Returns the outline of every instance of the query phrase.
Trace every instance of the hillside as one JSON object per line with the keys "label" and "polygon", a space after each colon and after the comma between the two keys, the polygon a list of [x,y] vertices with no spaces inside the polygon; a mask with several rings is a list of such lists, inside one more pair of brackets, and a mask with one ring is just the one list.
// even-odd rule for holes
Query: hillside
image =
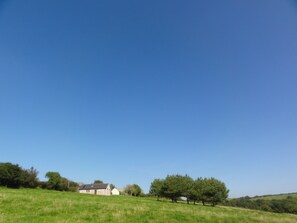
{"label": "hillside", "polygon": [[0,222],[20,222],[24,223],[29,222],[37,223],[46,222],[58,222],[62,223],[71,222],[207,222],[226,222],[230,223],[234,222],[249,223],[257,222],[282,223],[297,223],[297,216],[286,214],[279,214],[228,207],[213,207],[197,205],[189,205],[181,203],[175,204],[166,201],[158,202],[150,198],[143,198],[119,196],[103,196],[85,195],[76,193],[51,191],[38,189],[14,189],[0,188]]}
{"label": "hillside", "polygon": [[254,200],[259,199],[269,200],[276,199],[280,200],[281,199],[285,199],[289,196],[295,198],[297,198],[297,193],[288,193],[284,194],[279,194],[269,195],[257,196],[250,198]]}

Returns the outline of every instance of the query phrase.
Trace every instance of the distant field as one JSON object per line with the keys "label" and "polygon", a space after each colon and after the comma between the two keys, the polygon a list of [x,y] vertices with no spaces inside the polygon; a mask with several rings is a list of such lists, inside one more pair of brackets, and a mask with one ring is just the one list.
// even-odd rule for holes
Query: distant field
{"label": "distant field", "polygon": [[270,200],[275,199],[285,199],[289,196],[296,198],[297,198],[297,193],[289,193],[287,194],[283,194],[271,195],[267,195],[255,197],[252,198],[253,200],[258,199]]}
{"label": "distant field", "polygon": [[122,196],[104,196],[86,195],[77,193],[52,191],[37,189],[14,189],[0,188],[0,222],[25,223],[43,223],[57,222],[61,223],[84,222],[167,222],[183,222],[228,223],[251,223],[255,222],[284,223],[297,223],[297,215],[279,214],[235,208],[225,207],[215,207],[196,205],[188,205],[183,203],[173,204],[167,201],[158,202],[150,198],[141,198]]}

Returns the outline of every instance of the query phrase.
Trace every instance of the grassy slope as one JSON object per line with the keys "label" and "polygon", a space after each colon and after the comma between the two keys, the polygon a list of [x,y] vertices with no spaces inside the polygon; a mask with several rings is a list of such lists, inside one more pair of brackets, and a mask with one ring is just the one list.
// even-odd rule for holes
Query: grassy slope
{"label": "grassy slope", "polygon": [[285,199],[289,196],[296,198],[297,198],[297,193],[290,193],[288,194],[281,194],[271,195],[267,195],[255,197],[251,198],[254,200],[259,199],[269,200],[276,199],[280,200],[278,199]]}
{"label": "grassy slope", "polygon": [[283,223],[297,223],[297,216],[285,214],[279,214],[235,208],[223,207],[204,207],[200,205],[174,204],[167,202],[158,202],[152,199],[118,196],[104,196],[86,195],[75,193],[50,191],[38,189],[12,189],[0,188],[0,222],[20,222],[24,223],[28,222],[32,223],[53,222],[57,222],[61,223],[66,222],[209,222],[213,223],[220,222],[233,223],[231,222],[251,223],[256,222]]}

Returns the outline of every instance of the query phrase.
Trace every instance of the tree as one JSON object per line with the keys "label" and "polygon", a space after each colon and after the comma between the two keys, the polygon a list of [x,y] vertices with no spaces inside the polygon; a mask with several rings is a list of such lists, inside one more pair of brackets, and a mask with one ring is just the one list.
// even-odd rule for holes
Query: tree
{"label": "tree", "polygon": [[184,187],[183,182],[183,176],[179,175],[169,175],[165,178],[164,183],[162,189],[162,194],[166,197],[171,199],[173,203],[174,202],[177,202],[177,198],[181,197],[183,194]]}
{"label": "tree", "polygon": [[69,181],[68,186],[69,184],[68,190],[72,192],[74,192],[78,190],[78,188],[79,184],[73,181]]}
{"label": "tree", "polygon": [[14,188],[18,188],[22,186],[23,185],[24,173],[24,172],[20,166],[16,164],[8,163],[0,163],[0,185]]}
{"label": "tree", "polygon": [[164,184],[164,180],[160,179],[156,179],[151,183],[150,190],[150,194],[155,195],[153,196],[157,196],[157,200],[159,200],[159,198],[162,194],[162,189]]}
{"label": "tree", "polygon": [[48,178],[48,180],[46,183],[46,188],[51,190],[68,191],[76,191],[78,184],[67,179],[68,178],[63,177],[57,172],[47,172],[46,174],[46,178]]}
{"label": "tree", "polygon": [[19,165],[10,163],[0,163],[0,185],[14,188],[25,187],[34,188],[38,186],[38,181],[37,174],[38,176],[38,171],[32,167],[31,168],[26,170],[20,167]]}
{"label": "tree", "polygon": [[125,193],[132,196],[132,193],[133,189],[132,185],[129,184],[125,186],[124,191]]}
{"label": "tree", "polygon": [[47,179],[48,177],[47,185],[47,189],[54,190],[61,190],[62,188],[62,179],[61,175],[57,172],[47,172],[45,176]]}
{"label": "tree", "polygon": [[114,184],[110,184],[110,188],[112,191],[115,187],[116,188]]}
{"label": "tree", "polygon": [[38,186],[39,182],[38,177],[37,179],[38,172],[35,168],[31,167],[32,168],[23,171],[23,186],[25,187],[32,188],[36,188]]}
{"label": "tree", "polygon": [[59,190],[64,191],[69,191],[69,188],[70,182],[67,178],[63,177],[61,177],[59,188]]}
{"label": "tree", "polygon": [[96,180],[95,179],[94,184],[100,184],[104,182],[100,180]]}
{"label": "tree", "polygon": [[133,196],[137,196],[141,195],[142,191],[142,190],[139,185],[135,184],[131,185],[127,185],[124,190],[126,194],[127,193],[129,195]]}
{"label": "tree", "polygon": [[228,196],[229,191],[226,187],[224,183],[214,178],[205,178],[200,180],[200,197],[202,201],[202,202],[204,206],[206,201],[207,202],[214,206],[219,202],[221,202],[225,200]]}
{"label": "tree", "polygon": [[193,179],[187,175],[183,176],[182,177],[182,196],[186,197],[187,199],[187,200],[188,205],[191,198],[193,193],[194,183]]}
{"label": "tree", "polygon": [[201,199],[202,196],[201,196],[203,184],[202,178],[198,178],[194,181],[193,182],[193,186],[190,191],[189,194],[189,199],[193,201],[193,202],[195,206],[196,201],[202,200]]}

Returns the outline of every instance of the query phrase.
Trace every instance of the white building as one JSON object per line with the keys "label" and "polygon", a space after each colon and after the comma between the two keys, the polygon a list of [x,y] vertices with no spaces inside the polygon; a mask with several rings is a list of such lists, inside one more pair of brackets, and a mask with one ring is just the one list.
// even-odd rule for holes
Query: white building
{"label": "white building", "polygon": [[111,192],[113,196],[114,195],[120,195],[120,191],[118,189],[114,188],[113,188]]}
{"label": "white building", "polygon": [[99,184],[89,184],[81,185],[78,190],[79,190],[80,193],[88,194],[103,195],[110,195],[112,194],[110,184],[106,184],[103,183]]}
{"label": "white building", "polygon": [[111,190],[111,188],[110,184],[100,183],[102,184],[89,184],[81,185],[78,190],[79,190],[80,193],[88,194],[103,195],[120,195],[120,191],[118,189],[114,188]]}

